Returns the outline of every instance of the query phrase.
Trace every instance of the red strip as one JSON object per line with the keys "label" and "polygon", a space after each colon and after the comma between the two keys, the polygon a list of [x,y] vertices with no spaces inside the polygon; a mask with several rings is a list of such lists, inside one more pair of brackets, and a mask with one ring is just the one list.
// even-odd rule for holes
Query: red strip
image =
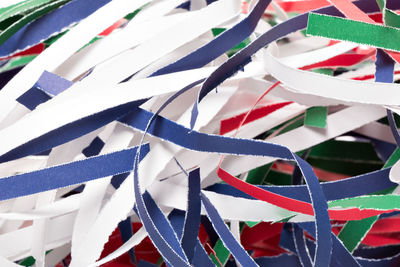
{"label": "red strip", "polygon": [[[313,167],[313,170],[319,180],[328,181],[334,181],[349,178],[350,176],[342,174],[327,171],[317,168]],[[288,163],[284,162],[275,162],[271,168],[271,169],[288,174],[292,174],[294,170],[294,166]]]}
{"label": "red strip", "polygon": [[[326,6],[328,6],[331,4],[327,1],[323,0],[306,0],[304,1],[282,1],[278,2],[279,6],[286,12],[293,12],[302,13],[306,12]],[[270,4],[268,10],[272,11],[273,9],[271,5]]]}
{"label": "red strip", "polygon": [[370,51],[366,54],[343,54],[336,56],[324,61],[309,65],[303,68],[311,69],[329,67],[347,67],[352,66],[361,62],[369,58],[375,54],[375,49],[370,49]]}
{"label": "red strip", "polygon": [[[224,181],[237,189],[250,195],[259,200],[261,200],[285,209],[290,211],[297,212],[309,215],[314,215],[313,209],[310,203],[297,200],[293,199],[271,192],[265,190],[253,185],[247,183],[233,176],[221,168],[217,169],[217,175]],[[381,211],[377,210],[365,209],[361,210],[357,208],[350,208],[348,209],[330,209],[328,210],[330,218],[333,220],[358,220],[381,214],[391,212],[396,210],[391,210]]]}
{"label": "red strip", "polygon": [[369,234],[363,239],[362,244],[374,247],[382,246],[387,245],[396,245],[400,243],[400,239],[398,235],[396,236],[389,236],[381,235]]}
{"label": "red strip", "polygon": [[280,232],[279,235],[276,235],[273,237],[258,243],[257,244],[252,246],[249,250],[254,250],[253,258],[254,257],[255,258],[265,256],[276,256],[286,252],[288,252],[279,246],[281,234],[280,236]]}
{"label": "red strip", "polygon": [[[310,203],[288,198],[265,190],[253,185],[247,183],[230,174],[221,168],[221,166],[223,159],[222,155],[217,170],[217,175],[224,181],[235,188],[252,196],[255,198],[294,212],[297,212],[310,215],[314,215],[313,208]],[[330,218],[333,220],[358,220],[377,215],[394,211],[395,210],[385,211],[370,210],[366,209],[361,210],[357,208],[348,208],[350,209],[328,210]],[[276,87],[280,82],[278,81],[264,92],[248,112],[241,122],[236,131],[235,136],[238,130],[243,124],[256,105],[261,101],[263,97]]]}
{"label": "red strip", "polygon": [[210,243],[206,243],[206,245],[211,252],[214,256],[217,261],[218,261],[219,265],[219,267],[223,267],[222,263],[221,262],[217,256],[216,252],[213,250],[209,244]]}
{"label": "red strip", "polygon": [[331,3],[342,13],[347,17],[353,20],[356,20],[368,23],[375,23],[375,21],[369,17],[369,16],[348,0],[330,0]]}
{"label": "red strip", "polygon": [[244,122],[243,125],[247,124],[251,122],[266,116],[269,114],[286,106],[289,104],[294,103],[289,101],[290,102],[277,103],[269,105],[259,108],[252,110],[249,114],[247,112],[227,119],[221,120],[220,133],[220,135],[223,135],[238,128],[241,122],[247,114],[248,114],[248,115]]}
{"label": "red strip", "polygon": [[242,232],[241,237],[241,243],[245,246],[249,246],[264,240],[266,240],[280,234],[282,230],[283,227],[283,223],[276,223],[262,222],[258,224],[251,228],[249,227],[245,227]]}
{"label": "red strip", "polygon": [[315,173],[319,180],[326,181],[335,181],[344,179],[349,177],[350,176],[338,173],[335,173],[327,171],[317,168],[313,167],[313,169]]}
{"label": "red strip", "polygon": [[242,12],[243,14],[247,14],[248,12],[248,5],[247,1],[242,1],[242,5],[241,6]]}
{"label": "red strip", "polygon": [[0,60],[5,60],[10,59],[14,57],[23,56],[39,54],[44,51],[45,47],[46,46],[42,43],[40,43],[23,51],[21,51],[10,56],[6,57],[0,58]]}
{"label": "red strip", "polygon": [[[157,262],[160,257],[160,255],[148,237],[146,237],[142,242],[135,247],[135,253],[137,261],[144,260],[154,264]],[[101,259],[105,257],[110,254],[121,246],[122,246],[123,242],[122,242],[119,229],[117,228],[112,234],[109,238],[108,242],[105,245],[100,258]],[[117,266],[132,266],[129,255],[125,252],[124,254],[112,261],[101,266],[104,267],[114,267],[116,263],[120,264]],[[132,223],[133,231],[135,234],[139,230],[142,225],[141,223]]]}
{"label": "red strip", "polygon": [[106,36],[113,32],[113,31],[121,26],[125,23],[127,22],[127,20],[123,18],[119,20],[112,25],[101,33],[100,32],[99,36]]}
{"label": "red strip", "polygon": [[400,232],[400,218],[398,217],[394,217],[392,218],[386,218],[378,220],[373,226],[369,233],[374,234],[391,233],[395,233]]}
{"label": "red strip", "polygon": [[369,17],[377,23],[378,23],[382,24],[383,22],[383,17],[381,13],[377,13],[375,14],[369,14]]}

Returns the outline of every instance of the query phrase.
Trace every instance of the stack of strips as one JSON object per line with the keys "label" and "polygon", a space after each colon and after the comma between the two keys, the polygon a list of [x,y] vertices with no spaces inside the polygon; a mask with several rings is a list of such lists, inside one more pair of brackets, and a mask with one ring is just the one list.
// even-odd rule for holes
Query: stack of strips
{"label": "stack of strips", "polygon": [[397,126],[400,118],[400,1],[388,0],[133,0],[0,0],[0,232],[0,266],[71,267],[88,267],[169,266],[173,267],[272,266],[317,267],[340,266],[400,266],[400,135]]}

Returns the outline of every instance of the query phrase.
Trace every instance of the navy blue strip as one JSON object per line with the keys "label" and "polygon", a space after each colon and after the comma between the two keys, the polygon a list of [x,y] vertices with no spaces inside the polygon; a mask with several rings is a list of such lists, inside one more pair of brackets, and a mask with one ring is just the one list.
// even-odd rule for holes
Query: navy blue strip
{"label": "navy blue strip", "polygon": [[111,183],[115,189],[118,189],[119,187],[122,183],[129,175],[129,173],[126,173],[122,174],[116,175],[112,177]]}
{"label": "navy blue strip", "polygon": [[180,239],[182,238],[184,224],[185,222],[185,216],[186,212],[181,210],[175,209],[168,215],[168,219],[176,234],[179,240]]}
{"label": "navy blue strip", "polygon": [[111,0],[74,0],[57,9],[30,23],[19,30],[0,46],[0,57],[4,57],[13,54],[14,52],[24,50],[47,39],[53,35],[58,33],[75,23],[85,18],[110,1]]}
{"label": "navy blue strip", "polygon": [[[375,76],[375,82],[393,83],[394,67],[395,61],[387,54],[381,49],[377,49],[376,54],[376,59],[375,63],[376,67]],[[387,109],[387,115],[391,131],[393,136],[396,141],[398,147],[400,147],[400,137],[399,132],[396,125],[393,112]]]}
{"label": "navy blue strip", "polygon": [[87,157],[98,155],[101,151],[104,146],[104,142],[98,137],[95,137],[92,141],[87,147],[82,150],[82,153]]}
{"label": "navy blue strip", "polygon": [[[215,266],[208,256],[202,245],[196,235],[196,242],[194,248],[194,255],[191,264],[196,267],[213,267]],[[172,226],[178,237],[179,238],[181,238],[183,233],[183,229],[185,222],[185,216],[186,212],[179,210],[175,209],[169,214],[168,218]]]}
{"label": "navy blue strip", "polygon": [[34,86],[19,97],[15,100],[18,102],[23,105],[30,110],[34,110],[37,106],[51,99],[51,96],[50,96],[43,91],[38,89]]}
{"label": "navy blue strip", "polygon": [[[308,173],[310,167],[299,158],[293,158],[289,150],[280,146],[275,146],[261,142],[258,143],[254,141],[246,140],[224,139],[215,139],[212,135],[210,139],[206,136],[199,135],[199,133],[193,132],[188,133],[188,129],[179,129],[177,130],[184,130],[184,135],[187,139],[182,141],[185,147],[187,141],[201,141],[200,143],[188,145],[191,149],[205,151],[204,146],[212,152],[222,152],[210,147],[205,142],[212,140],[217,143],[221,143],[219,148],[226,146],[232,147],[232,151],[226,148],[223,149],[225,153],[237,153],[247,155],[259,154],[265,156],[266,150],[269,155],[279,154],[281,158],[290,159],[296,159],[304,172],[307,184],[312,189],[310,191],[314,206],[315,212],[317,219],[317,229],[319,240],[326,236],[320,235],[318,231],[327,232],[326,219],[329,223],[329,217],[325,217],[327,213],[325,208],[326,204],[321,188],[315,184],[316,176]],[[148,215],[148,211],[140,193],[137,171],[134,176],[135,186],[135,195],[137,202],[139,214],[152,239],[170,264],[178,264],[186,266],[187,262],[174,252],[169,245],[158,232],[156,227],[154,227],[152,219]],[[327,250],[330,255],[329,246],[329,242],[322,244],[317,243],[315,264],[322,264],[319,266],[326,266],[327,259],[322,257]],[[178,129],[175,125],[170,129],[168,127],[158,127],[155,129],[154,124],[149,129],[152,134],[162,138],[169,137],[165,131]],[[245,146],[256,143],[263,148],[264,153],[253,146],[247,152],[245,147],[235,147],[235,145]],[[248,61],[249,57],[246,57],[235,66],[242,66]],[[149,116],[142,126],[144,131],[152,114]],[[160,119],[156,126],[160,126]],[[135,160],[136,166],[136,172],[138,162]],[[140,113],[137,109],[134,113]],[[328,239],[330,240],[330,228]],[[177,140],[172,137],[173,142]],[[229,69],[234,71],[234,68]],[[63,140],[66,139],[64,135]],[[220,79],[223,80],[224,76]],[[161,122],[167,122],[165,120]]]}
{"label": "navy blue strip", "polygon": [[258,22],[271,0],[260,0],[246,18],[231,28],[225,31],[207,44],[186,56],[179,60],[159,70],[151,75],[152,76],[162,75],[164,74],[202,67],[247,38],[254,30]]}
{"label": "navy blue strip", "polygon": [[[20,67],[16,68],[3,72],[0,73],[0,89],[3,88],[16,74],[24,67]],[[2,61],[1,60],[0,65],[4,62]]]}
{"label": "navy blue strip", "polygon": [[[134,158],[138,147],[132,148],[89,158],[86,159],[35,171],[0,179],[0,200],[4,200],[28,195],[41,192],[60,188],[76,184],[80,184],[88,181],[131,171],[133,167]],[[146,144],[140,148],[143,157],[148,153],[150,145]]]}
{"label": "navy blue strip", "polygon": [[194,253],[192,264],[195,267],[213,267],[215,266],[204,249],[202,245],[199,240],[198,238],[197,240],[196,247]]}
{"label": "navy blue strip", "polygon": [[[121,235],[121,239],[123,243],[124,243],[130,239],[133,234],[132,223],[130,217],[128,217],[128,218],[120,222],[118,225],[119,230]],[[134,250],[134,248],[131,248],[128,252],[128,254],[132,263],[135,264],[136,264],[136,258]]]}
{"label": "navy blue strip", "polygon": [[[314,173],[310,165],[294,154],[285,147],[255,140],[237,139],[212,135],[208,135],[193,131],[189,131],[182,126],[156,115],[165,107],[163,106],[154,114],[140,109],[127,116],[122,122],[137,129],[143,129],[144,133],[149,133],[163,139],[187,148],[202,151],[215,152],[224,153],[228,150],[235,148],[234,154],[253,155],[259,155],[266,156],[270,153],[277,153],[275,157],[289,159],[296,160],[305,178],[309,190],[316,219],[317,236],[320,237],[317,241],[317,253],[315,254],[314,263],[320,266],[328,266],[330,258],[331,243],[330,234],[331,227],[327,208],[327,203],[317,178]],[[169,103],[174,96],[172,96],[165,104]],[[256,143],[260,143],[257,147],[251,146]],[[156,127],[157,121],[162,124]],[[233,140],[237,144],[228,143]],[[288,158],[288,152],[292,155]],[[263,148],[261,151],[257,148]],[[138,182],[136,182],[138,188]]]}
{"label": "navy blue strip", "polygon": [[215,208],[211,203],[209,199],[201,192],[201,197],[203,205],[209,218],[212,223],[214,228],[218,234],[226,248],[230,251],[237,261],[243,266],[249,267],[252,266],[258,266],[254,260],[251,257],[238,242],[234,237],[220,216]]}
{"label": "navy blue strip", "polygon": [[267,267],[284,267],[288,266],[293,267],[301,267],[301,265],[296,255],[282,254],[281,255],[274,257],[264,257],[256,258],[255,260],[260,266]]}
{"label": "navy blue strip", "polygon": [[[292,233],[292,224],[290,223],[285,223],[283,229],[282,228],[280,239],[279,246],[290,252],[294,254],[296,254],[296,250]],[[300,266],[300,262],[299,260],[299,264]]]}
{"label": "navy blue strip", "polygon": [[200,225],[201,202],[200,193],[200,169],[195,169],[189,173],[188,182],[189,186],[188,197],[188,206],[185,218],[183,233],[182,237],[181,242],[182,247],[190,263],[192,263],[193,258],[197,242],[197,238]]}
{"label": "navy blue strip", "polygon": [[331,255],[332,246],[331,233],[331,226],[328,211],[328,206],[324,195],[321,187],[317,178],[310,165],[298,156],[295,154],[293,154],[301,170],[306,181],[314,211],[315,220],[316,236],[316,252],[314,257],[313,266],[329,266]]}
{"label": "navy blue strip", "polygon": [[[278,24],[260,36],[250,44],[231,57],[214,71],[206,80],[203,84],[198,94],[197,100],[194,105],[192,110],[191,125],[191,129],[193,129],[195,123],[198,115],[198,103],[211,91],[225,80],[237,72],[250,62],[250,59],[252,55],[272,42],[277,40],[289,34],[306,28],[309,12],[297,16]],[[368,13],[379,11],[379,8],[374,0],[366,0],[362,1],[358,1],[354,2],[359,8]],[[313,11],[313,12],[338,16],[344,17],[336,8],[330,6]]]}
{"label": "navy blue strip", "polygon": [[353,253],[354,256],[359,258],[370,259],[371,259],[392,258],[399,254],[400,250],[400,245],[386,245],[388,246],[374,247],[359,246]]}
{"label": "navy blue strip", "polygon": [[295,243],[296,253],[298,256],[302,267],[312,267],[312,264],[310,256],[307,250],[303,231],[298,225],[294,224],[293,225],[293,229],[292,233],[294,242]]}
{"label": "navy blue strip", "polygon": [[0,163],[20,158],[25,156],[37,154],[37,153],[48,150],[56,146],[60,145],[84,135],[97,129],[125,115],[131,110],[146,101],[144,100],[140,100],[118,106],[81,119],[63,126],[53,131],[47,133],[20,146],[0,156]]}
{"label": "navy blue strip", "polygon": [[158,265],[153,264],[143,260],[140,260],[138,264],[138,267],[158,267]]}
{"label": "navy blue strip", "polygon": [[[149,194],[142,195],[140,189],[138,173],[138,168],[140,152],[136,154],[133,167],[133,173],[134,189],[136,204],[136,211],[140,218],[150,238],[166,262],[170,266],[184,266],[191,267],[177,239],[174,242],[174,238],[170,239],[168,237],[164,238],[160,231],[166,231],[171,232],[175,235],[172,227],[166,219],[155,203],[154,204],[148,201],[145,202],[144,196]],[[148,211],[148,204],[153,209]],[[173,243],[168,243],[169,241]]]}
{"label": "navy blue strip", "polygon": [[[380,170],[337,181],[320,183],[325,196],[328,201],[364,195],[369,194],[396,186],[397,184],[390,181],[389,176],[390,168]],[[291,198],[310,203],[310,200],[306,185],[288,186],[277,186],[261,185],[260,188]],[[217,193],[250,199],[254,199],[253,197],[227,184],[214,184],[214,185],[207,187],[206,190],[212,191]]]}
{"label": "navy blue strip", "polygon": [[169,222],[148,192],[143,193],[143,199],[152,221],[154,222],[155,226],[161,235],[176,253],[181,257],[185,259],[186,257],[174,230]]}
{"label": "navy blue strip", "polygon": [[[351,266],[357,267],[361,266],[357,261],[351,254],[344,246],[341,241],[337,238],[337,236],[332,233],[331,234],[333,243],[332,250],[332,261],[337,263],[339,267],[340,266],[346,266],[353,267]],[[308,232],[311,236],[315,237],[315,227],[313,223],[300,223],[299,226]]]}

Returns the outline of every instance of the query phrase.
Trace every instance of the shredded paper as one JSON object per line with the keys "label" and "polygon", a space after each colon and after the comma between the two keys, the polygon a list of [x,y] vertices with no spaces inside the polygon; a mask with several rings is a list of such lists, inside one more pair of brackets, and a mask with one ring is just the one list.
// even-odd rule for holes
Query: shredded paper
{"label": "shredded paper", "polygon": [[400,266],[400,95],[400,0],[31,0],[0,0],[0,267],[32,266],[37,267],[149,267],[153,266],[188,267],[226,266],[327,267],[343,266],[388,267]]}

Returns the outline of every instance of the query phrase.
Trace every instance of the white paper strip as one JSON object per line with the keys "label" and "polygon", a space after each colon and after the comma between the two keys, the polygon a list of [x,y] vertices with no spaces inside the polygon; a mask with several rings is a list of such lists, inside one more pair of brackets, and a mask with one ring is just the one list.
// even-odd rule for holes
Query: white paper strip
{"label": "white paper strip", "polygon": [[400,104],[400,93],[399,86],[396,84],[350,80],[343,79],[300,70],[292,68],[284,64],[272,55],[265,49],[264,60],[266,70],[277,79],[293,90],[305,94],[315,95],[337,100],[355,103],[382,105],[391,105],[396,106]]}
{"label": "white paper strip", "polygon": [[81,22],[58,40],[50,47],[44,51],[14,77],[0,92],[0,104],[1,108],[0,117],[1,122],[16,105],[15,99],[33,86],[44,70],[52,71],[73,54],[77,50],[82,47],[98,34],[119,19],[143,5],[149,1],[145,0],[130,1],[122,0],[114,0],[99,9]]}

